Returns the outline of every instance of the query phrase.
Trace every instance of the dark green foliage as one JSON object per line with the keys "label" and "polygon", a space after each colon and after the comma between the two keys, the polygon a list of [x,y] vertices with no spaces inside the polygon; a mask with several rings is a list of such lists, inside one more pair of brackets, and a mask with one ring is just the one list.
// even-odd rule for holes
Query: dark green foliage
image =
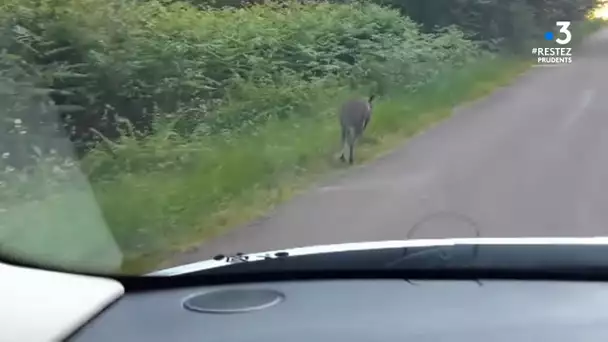
{"label": "dark green foliage", "polygon": [[[273,117],[282,118],[309,111],[317,96],[347,85],[375,85],[380,92],[397,85],[416,85],[425,81],[444,66],[461,63],[478,54],[477,46],[463,39],[460,32],[452,29],[437,39],[420,33],[415,24],[395,11],[370,4],[341,5],[325,3],[307,4],[291,3],[271,3],[239,9],[200,9],[181,2],[72,0],[7,0],[1,5],[2,67],[0,71],[9,86],[15,80],[40,95],[34,98],[31,91],[19,90],[18,98],[36,109],[11,109],[4,114],[3,130],[13,130],[14,119],[20,119],[25,131],[56,130],[58,121],[82,154],[98,141],[117,141],[124,133],[141,138],[155,132],[155,124],[170,122],[181,136],[196,134],[217,134],[251,128]],[[10,161],[24,153],[16,148],[32,149],[38,144],[30,138],[26,147],[12,138],[3,144],[2,152],[11,152]]]}
{"label": "dark green foliage", "polygon": [[556,20],[568,20],[574,22],[584,19],[586,14],[600,3],[600,0],[458,0],[376,0],[379,2],[400,9],[403,13],[422,25],[425,31],[430,32],[434,31],[439,27],[455,25],[467,32],[472,38],[506,48],[512,51],[527,51],[527,42],[539,37],[541,33],[554,28]]}

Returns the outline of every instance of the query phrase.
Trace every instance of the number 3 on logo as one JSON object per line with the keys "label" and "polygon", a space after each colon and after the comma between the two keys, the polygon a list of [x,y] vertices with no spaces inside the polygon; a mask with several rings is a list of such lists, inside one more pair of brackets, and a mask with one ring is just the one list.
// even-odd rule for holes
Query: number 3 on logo
{"label": "number 3 on logo", "polygon": [[559,32],[565,34],[565,38],[564,39],[560,38],[557,38],[556,41],[558,44],[563,45],[567,44],[571,41],[572,37],[572,35],[569,29],[571,22],[569,21],[560,21],[556,22],[556,24],[560,28]]}

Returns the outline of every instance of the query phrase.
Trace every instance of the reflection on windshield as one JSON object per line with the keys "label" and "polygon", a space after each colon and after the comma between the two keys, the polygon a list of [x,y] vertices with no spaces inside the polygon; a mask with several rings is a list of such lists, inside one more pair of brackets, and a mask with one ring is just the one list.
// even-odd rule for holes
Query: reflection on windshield
{"label": "reflection on windshield", "polygon": [[37,94],[33,88],[15,84],[13,80],[0,78],[0,85],[8,96],[0,96],[0,106],[5,110],[3,128],[7,134],[0,137],[5,148],[0,161],[0,189],[0,244],[2,253],[26,262],[33,262],[71,269],[106,273],[119,271],[122,264],[122,254],[106,224],[87,179],[78,169],[71,140],[59,131],[53,132],[28,125],[22,118],[27,114],[42,116],[51,123],[60,122],[57,111],[44,105],[52,102],[46,94]]}
{"label": "reflection on windshield", "polygon": [[[608,32],[601,17],[606,8],[600,0],[491,2],[487,1],[245,1],[3,0],[0,4],[0,252],[27,261],[91,271],[137,273],[238,252],[256,252],[322,244],[431,237],[444,238],[480,235],[473,222],[483,222],[483,237],[604,235],[608,214],[603,208],[608,196],[599,190],[608,185],[608,140],[603,133],[607,103],[601,92],[607,81]],[[412,236],[407,232],[420,220],[449,211],[452,219],[425,221],[425,227]]]}

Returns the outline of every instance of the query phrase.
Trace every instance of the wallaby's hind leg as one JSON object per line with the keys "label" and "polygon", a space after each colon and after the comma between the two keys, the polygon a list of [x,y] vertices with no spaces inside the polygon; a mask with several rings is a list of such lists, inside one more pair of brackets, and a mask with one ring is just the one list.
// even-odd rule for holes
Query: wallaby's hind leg
{"label": "wallaby's hind leg", "polygon": [[348,133],[347,136],[347,142],[349,154],[348,162],[352,165],[354,161],[354,150],[356,141],[359,134],[359,131],[354,128],[350,128]]}
{"label": "wallaby's hind leg", "polygon": [[342,147],[340,157],[339,159],[343,162],[346,162],[345,154],[345,150],[347,142],[347,131],[343,126],[342,129],[342,134],[341,145]]}
{"label": "wallaby's hind leg", "polygon": [[355,128],[350,128],[352,129],[348,132],[350,133],[347,138],[348,142],[349,154],[349,164],[353,164],[354,160],[354,149],[358,139],[360,138],[364,130],[367,123],[366,121],[363,125],[363,126]]}

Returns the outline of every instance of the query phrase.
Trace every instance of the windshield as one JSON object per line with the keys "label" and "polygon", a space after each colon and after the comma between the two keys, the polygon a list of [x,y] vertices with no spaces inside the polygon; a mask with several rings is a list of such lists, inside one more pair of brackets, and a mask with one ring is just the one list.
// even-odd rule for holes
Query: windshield
{"label": "windshield", "polygon": [[608,126],[608,27],[608,5],[599,0],[443,1],[403,0],[342,1],[0,0],[0,252],[3,258],[85,272],[142,274],[223,254],[259,252],[323,244],[424,238],[605,236],[608,231],[608,137],[605,133]]}

